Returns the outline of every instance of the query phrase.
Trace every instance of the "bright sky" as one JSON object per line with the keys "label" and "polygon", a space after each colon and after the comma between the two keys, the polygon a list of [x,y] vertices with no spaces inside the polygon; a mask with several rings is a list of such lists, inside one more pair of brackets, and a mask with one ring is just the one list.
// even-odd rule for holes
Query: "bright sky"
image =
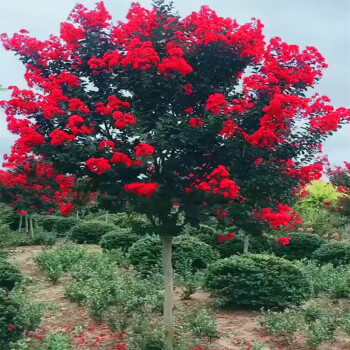
{"label": "bright sky", "polygon": [[[261,19],[265,26],[265,34],[267,38],[278,36],[290,44],[296,44],[301,47],[314,46],[323,54],[329,66],[315,91],[330,97],[335,107],[350,107],[350,0],[205,0],[174,0],[175,6],[182,16],[197,10],[203,5],[208,5],[221,16],[236,18],[239,23],[247,22],[253,17]],[[43,40],[47,39],[49,34],[59,34],[59,23],[64,21],[75,4],[76,0],[11,0],[0,2],[0,33],[5,32],[11,34],[23,28],[29,30],[31,35]],[[13,54],[5,51],[1,47],[0,52],[0,84],[4,87],[11,85],[25,86],[23,66]],[[350,124],[328,139],[324,146],[324,153],[329,155],[330,161],[334,164],[340,164],[345,160],[350,161]],[[123,19],[132,1],[128,0],[105,0],[105,4],[115,21]],[[9,152],[11,144],[15,138],[6,129],[5,116],[0,114],[0,158],[5,153]],[[84,5],[91,8],[96,1],[90,0],[81,0]],[[140,0],[140,4],[149,7],[152,0]],[[0,99],[8,98],[8,93],[0,92]]]}

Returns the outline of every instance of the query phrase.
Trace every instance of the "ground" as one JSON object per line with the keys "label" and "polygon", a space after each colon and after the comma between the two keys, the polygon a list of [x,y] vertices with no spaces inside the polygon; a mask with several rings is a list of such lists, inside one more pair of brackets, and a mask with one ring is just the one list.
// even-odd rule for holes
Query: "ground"
{"label": "ground", "polygon": [[[28,336],[40,338],[50,330],[55,329],[65,329],[72,333],[74,338],[74,350],[89,350],[93,349],[106,350],[117,350],[116,346],[121,340],[119,336],[112,333],[105,322],[97,323],[89,317],[86,308],[70,301],[64,295],[63,281],[55,284],[47,280],[45,276],[34,262],[34,258],[41,250],[41,246],[32,246],[28,247],[17,247],[11,250],[11,259],[28,279],[27,289],[28,297],[34,300],[48,302],[51,307],[46,311],[41,328],[35,332],[31,332]],[[223,336],[212,345],[214,350],[253,350],[250,344],[255,343],[267,344],[269,350],[300,350],[307,349],[302,343],[301,337],[291,344],[283,342],[279,339],[266,335],[256,322],[256,318],[260,313],[256,311],[216,311],[215,316]],[[186,309],[204,306],[208,307],[212,303],[208,293],[200,292],[192,296],[190,300],[184,301],[177,296],[176,307]],[[342,334],[337,334],[336,341],[331,344],[326,344],[319,350],[350,350],[350,338]],[[91,246],[91,249],[99,249],[98,246]]]}

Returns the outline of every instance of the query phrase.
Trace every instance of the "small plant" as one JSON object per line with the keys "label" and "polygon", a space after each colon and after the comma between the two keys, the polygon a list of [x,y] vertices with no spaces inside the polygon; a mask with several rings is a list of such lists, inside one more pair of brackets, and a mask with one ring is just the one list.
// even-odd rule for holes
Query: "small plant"
{"label": "small plant", "polygon": [[63,270],[63,266],[59,255],[57,255],[54,251],[44,250],[38,257],[37,255],[36,261],[40,266],[44,273],[47,275],[48,279],[55,283],[62,277],[64,271]]}
{"label": "small plant", "polygon": [[336,319],[332,317],[330,317],[323,319],[318,319],[311,323],[307,325],[306,330],[306,342],[311,348],[315,349],[322,344],[330,341],[334,338],[334,334],[338,324],[337,323]]}
{"label": "small plant", "polygon": [[19,269],[8,261],[0,258],[0,288],[10,291],[14,289],[15,287],[20,285],[23,279],[22,275]]}
{"label": "small plant", "polygon": [[297,310],[293,309],[287,309],[282,312],[274,312],[268,311],[261,317],[257,320],[267,333],[284,337],[291,341],[296,333],[300,330],[303,321],[303,317],[301,313]]}
{"label": "small plant", "polygon": [[344,330],[347,335],[350,335],[350,313],[346,313],[343,317],[343,326]]}
{"label": "small plant", "polygon": [[196,336],[203,338],[209,342],[209,343],[216,339],[220,337],[220,333],[218,329],[218,326],[216,322],[207,310],[203,309],[193,314],[195,315],[190,316],[189,323],[189,328],[192,333]]}
{"label": "small plant", "polygon": [[43,347],[39,349],[37,350],[71,350],[72,348],[69,338],[68,334],[64,333],[50,333],[44,338]]}

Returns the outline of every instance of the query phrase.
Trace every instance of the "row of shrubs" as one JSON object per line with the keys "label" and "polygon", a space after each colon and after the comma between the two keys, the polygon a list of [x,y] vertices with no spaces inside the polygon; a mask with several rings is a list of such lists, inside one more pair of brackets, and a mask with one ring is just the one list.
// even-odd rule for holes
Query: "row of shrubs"
{"label": "row of shrubs", "polygon": [[4,258],[0,258],[0,350],[8,350],[15,343],[24,336],[25,331],[32,331],[39,327],[43,313],[46,307],[43,303],[29,301],[22,292],[21,287],[24,279],[19,269],[14,265]]}

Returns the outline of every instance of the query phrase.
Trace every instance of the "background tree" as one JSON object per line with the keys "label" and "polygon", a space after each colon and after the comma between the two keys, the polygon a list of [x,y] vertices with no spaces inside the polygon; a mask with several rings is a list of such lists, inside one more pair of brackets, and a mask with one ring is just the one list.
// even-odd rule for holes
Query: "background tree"
{"label": "background tree", "polygon": [[125,21],[114,25],[102,2],[97,3],[95,11],[78,4],[61,27],[60,37],[52,36],[46,42],[31,38],[25,30],[11,38],[4,34],[2,40],[5,48],[14,51],[25,65],[28,91],[12,87],[12,98],[2,103],[8,116],[26,115],[26,124],[13,131],[20,135],[16,144],[21,153],[32,152],[42,155],[60,174],[71,174],[84,181],[85,190],[108,194],[113,210],[130,210],[147,215],[157,233],[161,236],[165,287],[164,316],[167,348],[171,349],[173,342],[173,274],[171,260],[171,246],[173,237],[181,233],[185,224],[195,226],[212,215],[225,224],[233,225],[251,235],[260,235],[266,224],[276,229],[292,227],[301,220],[290,206],[294,200],[291,194],[299,185],[321,176],[322,164],[312,164],[322,142],[330,132],[337,130],[339,124],[350,113],[345,108],[333,109],[326,97],[305,98],[305,91],[317,83],[326,65],[320,53],[312,47],[301,50],[295,45],[288,45],[276,36],[266,46],[260,20],[240,25],[233,19],[220,17],[206,6],[182,19],[174,12],[172,7],[158,0],[151,11],[133,3]]}

